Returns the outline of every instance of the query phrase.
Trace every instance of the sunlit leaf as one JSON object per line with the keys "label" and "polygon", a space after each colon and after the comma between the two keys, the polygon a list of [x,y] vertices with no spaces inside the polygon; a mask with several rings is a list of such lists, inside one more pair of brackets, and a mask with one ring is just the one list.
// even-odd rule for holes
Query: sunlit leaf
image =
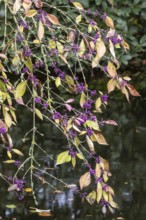
{"label": "sunlit leaf", "polygon": [[56,43],[57,47],[58,50],[61,55],[64,51],[64,48],[62,44],[61,43],[57,41]]}
{"label": "sunlit leaf", "polygon": [[103,122],[106,124],[113,125],[115,126],[118,126],[117,122],[113,120],[107,120]]}
{"label": "sunlit leaf", "polygon": [[114,79],[110,79],[107,84],[108,93],[112,92],[113,91],[114,91],[116,85],[116,81]]}
{"label": "sunlit leaf", "polygon": [[95,121],[87,120],[85,124],[89,127],[94,129],[95,130],[100,131],[98,123]]}
{"label": "sunlit leaf", "polygon": [[17,208],[16,207],[16,205],[12,204],[8,205],[6,205],[6,208],[13,209]]}
{"label": "sunlit leaf", "polygon": [[37,10],[33,9],[31,10],[30,10],[25,14],[27,18],[28,17],[33,17],[37,14]]}
{"label": "sunlit leaf", "polygon": [[15,163],[15,160],[5,160],[7,161],[3,161],[3,163],[10,164]]}
{"label": "sunlit leaf", "polygon": [[55,84],[57,88],[61,85],[61,81],[60,77],[57,77],[55,80]]}
{"label": "sunlit leaf", "polygon": [[24,156],[24,154],[20,151],[18,149],[14,149],[13,147],[12,151],[18,155],[20,156]]}
{"label": "sunlit leaf", "polygon": [[43,116],[39,109],[35,108],[35,112],[38,117],[42,120],[43,120]]}
{"label": "sunlit leaf", "polygon": [[30,193],[33,191],[32,188],[25,188],[25,190],[24,188],[25,192]]}
{"label": "sunlit leaf", "polygon": [[80,23],[82,19],[82,15],[80,15],[76,17],[76,23],[79,24]]}
{"label": "sunlit leaf", "polygon": [[57,162],[56,163],[57,165],[65,163],[69,153],[69,151],[65,151],[65,152],[60,153],[57,158]]}
{"label": "sunlit leaf", "polygon": [[113,57],[115,58],[115,53],[114,46],[111,40],[109,40],[109,49]]}
{"label": "sunlit leaf", "polygon": [[101,169],[100,165],[97,163],[96,162],[95,173],[96,178],[100,178],[102,170]]}
{"label": "sunlit leaf", "polygon": [[83,105],[84,105],[86,101],[86,97],[84,92],[81,93],[80,101],[80,105],[83,109]]}
{"label": "sunlit leaf", "polygon": [[80,185],[81,190],[85,187],[89,186],[91,182],[91,177],[90,172],[88,172],[86,173],[80,177],[79,183]]}
{"label": "sunlit leaf", "polygon": [[75,167],[76,163],[76,158],[74,157],[72,157],[71,162],[72,162],[72,166]]}
{"label": "sunlit leaf", "polygon": [[80,57],[85,53],[86,49],[84,40],[82,38],[80,45],[79,46],[79,50],[78,54]]}
{"label": "sunlit leaf", "polygon": [[81,3],[77,2],[72,2],[75,7],[80,10],[83,10],[84,9]]}
{"label": "sunlit leaf", "polygon": [[97,111],[101,106],[102,104],[101,98],[98,98],[95,103],[95,107]]}
{"label": "sunlit leaf", "polygon": [[85,158],[79,153],[77,153],[77,157],[82,160]]}
{"label": "sunlit leaf", "polygon": [[25,94],[27,85],[27,80],[24,81],[19,83],[16,88],[15,93],[15,99],[19,99],[20,98]]}
{"label": "sunlit leaf", "polygon": [[4,117],[5,122],[8,127],[10,128],[13,122],[12,123],[12,119],[9,113],[7,112],[5,112]]}

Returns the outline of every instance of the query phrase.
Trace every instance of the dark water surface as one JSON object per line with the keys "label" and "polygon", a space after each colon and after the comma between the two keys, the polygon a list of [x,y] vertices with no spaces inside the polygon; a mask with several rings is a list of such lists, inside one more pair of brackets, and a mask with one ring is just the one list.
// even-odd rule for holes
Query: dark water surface
{"label": "dark water surface", "polygon": [[[5,184],[0,178],[0,219],[14,219],[12,220],[31,219],[39,220],[46,219],[67,220],[76,219],[83,220],[87,219],[102,220],[114,220],[118,219],[135,220],[146,220],[146,112],[146,101],[142,99],[138,101],[132,100],[132,105],[125,102],[122,103],[115,100],[111,102],[110,111],[106,113],[105,117],[116,120],[119,125],[118,127],[106,126],[104,129],[104,133],[111,147],[96,149],[105,158],[110,161],[112,176],[110,179],[110,185],[115,189],[115,199],[119,205],[119,209],[114,215],[108,214],[104,216],[100,211],[99,207],[95,205],[91,206],[81,200],[74,192],[78,184],[78,178],[83,172],[84,167],[80,166],[74,170],[70,165],[57,168],[49,157],[58,154],[65,149],[65,141],[55,128],[47,124],[42,125],[38,123],[39,128],[46,135],[38,140],[38,143],[46,150],[49,156],[45,155],[36,155],[38,161],[41,165],[41,169],[51,174],[55,173],[57,177],[62,179],[69,184],[69,188],[60,187],[58,192],[54,191],[47,185],[34,178],[37,199],[39,203],[39,209],[43,209],[46,210],[51,209],[53,215],[46,217],[38,216],[38,214],[30,214],[29,207],[35,207],[31,193],[26,193],[26,199],[22,201],[18,201],[14,192],[7,193],[8,184]],[[19,145],[20,140],[29,128],[29,117],[24,121],[22,114],[20,117],[22,123],[24,124],[23,131],[18,127],[14,132],[15,145]],[[13,165],[4,165],[0,169],[10,176],[14,169]],[[38,171],[37,175],[47,177],[49,182],[57,188],[58,184],[56,180],[49,179],[42,171]],[[23,145],[21,150],[25,153],[29,146],[28,143]],[[17,205],[15,209],[6,208],[7,204],[12,204]],[[3,153],[1,150],[1,160],[3,160]],[[10,170],[6,171],[8,166]],[[54,170],[50,170],[51,166]]]}

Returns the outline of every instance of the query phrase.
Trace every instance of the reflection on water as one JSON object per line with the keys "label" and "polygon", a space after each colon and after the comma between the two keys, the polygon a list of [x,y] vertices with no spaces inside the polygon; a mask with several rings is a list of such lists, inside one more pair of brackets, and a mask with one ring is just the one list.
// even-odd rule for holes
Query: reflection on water
{"label": "reflection on water", "polygon": [[[76,185],[72,185],[67,188],[62,187],[59,191],[52,190],[47,184],[42,185],[36,178],[35,181],[37,199],[39,203],[39,208],[46,210],[50,210],[53,212],[47,217],[43,217],[36,214],[30,214],[29,207],[35,207],[31,193],[26,193],[26,199],[23,201],[17,201],[14,192],[6,193],[5,192],[8,186],[5,186],[0,178],[0,197],[1,195],[0,204],[0,219],[11,219],[16,220],[26,219],[30,220],[49,219],[64,220],[77,219],[82,220],[86,219],[101,220],[114,220],[118,219],[135,220],[146,220],[146,125],[145,104],[142,104],[143,107],[135,111],[133,106],[124,103],[122,108],[118,103],[112,106],[111,112],[107,112],[107,117],[116,120],[119,124],[118,128],[107,126],[104,130],[105,135],[107,138],[109,143],[111,143],[109,149],[101,149],[100,153],[110,161],[112,176],[110,181],[116,193],[116,200],[119,205],[119,210],[114,215],[108,214],[104,217],[97,206],[91,206],[84,202],[84,204],[76,194]],[[64,140],[57,132],[56,128],[49,127],[46,123],[41,129],[45,134],[44,138],[38,139],[39,144],[47,151],[49,156],[40,157],[40,155],[36,155],[44,171],[48,172],[52,175],[53,171],[60,179],[60,177],[69,184],[78,184],[78,177],[82,167],[74,171],[72,167],[68,166],[67,168],[61,167],[55,167],[55,162],[49,158],[60,152],[64,145]],[[22,138],[26,131],[16,130],[14,134],[14,138],[18,136]],[[9,204],[15,204],[17,208],[11,209],[5,207]],[[51,183],[57,188],[58,184],[55,180],[51,180]],[[45,173],[38,171],[37,175],[45,175]],[[25,152],[27,146],[24,145],[23,150]],[[61,138],[57,141],[56,136]],[[7,175],[12,173],[7,171]],[[0,155],[4,155],[2,151]],[[53,170],[49,170],[50,166]],[[5,169],[2,166],[0,169]],[[16,145],[20,143],[15,142]],[[134,112],[140,112],[138,114]],[[51,149],[51,148],[53,148],[53,153]],[[29,124],[26,120],[27,125]]]}

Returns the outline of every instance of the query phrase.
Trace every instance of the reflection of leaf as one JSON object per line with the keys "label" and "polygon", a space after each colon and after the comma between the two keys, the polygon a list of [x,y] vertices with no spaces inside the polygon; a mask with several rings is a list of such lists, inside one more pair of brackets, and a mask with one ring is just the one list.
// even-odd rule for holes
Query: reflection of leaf
{"label": "reflection of leaf", "polygon": [[89,186],[91,182],[91,177],[90,172],[88,172],[86,173],[80,177],[79,183],[80,185],[81,190],[85,187]]}

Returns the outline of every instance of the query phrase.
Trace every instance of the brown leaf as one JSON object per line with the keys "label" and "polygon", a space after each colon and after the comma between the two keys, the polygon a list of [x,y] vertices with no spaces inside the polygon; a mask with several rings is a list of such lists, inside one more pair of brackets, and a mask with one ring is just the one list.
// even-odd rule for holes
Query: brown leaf
{"label": "brown leaf", "polygon": [[48,14],[47,17],[51,23],[55,25],[59,25],[60,24],[58,18],[55,16],[51,14]]}
{"label": "brown leaf", "polygon": [[89,172],[86,173],[80,177],[79,183],[80,185],[81,190],[85,187],[89,186],[91,182],[91,176]]}
{"label": "brown leaf", "polygon": [[94,132],[94,136],[99,144],[104,145],[108,145],[108,144],[105,139],[103,135],[102,136],[101,132]]}
{"label": "brown leaf", "polygon": [[129,91],[132,96],[141,96],[136,90],[133,85],[127,84],[126,85]]}

